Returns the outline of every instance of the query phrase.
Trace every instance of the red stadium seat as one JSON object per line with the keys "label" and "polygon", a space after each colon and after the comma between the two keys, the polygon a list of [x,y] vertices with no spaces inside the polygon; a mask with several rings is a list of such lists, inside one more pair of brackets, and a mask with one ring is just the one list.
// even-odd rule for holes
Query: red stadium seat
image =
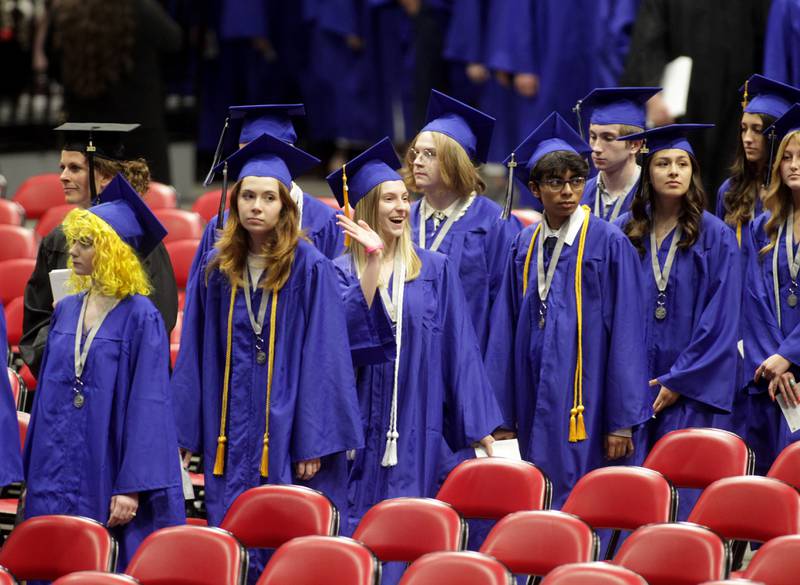
{"label": "red stadium seat", "polygon": [[324,494],[303,486],[289,485],[273,485],[265,484],[245,491],[236,499],[228,510],[220,526],[231,533],[248,548],[276,548],[295,537],[316,535],[331,536],[338,534],[339,516],[335,506]]}
{"label": "red stadium seat", "polygon": [[648,585],[644,578],[625,568],[600,562],[564,565],[554,570],[544,578],[541,585]]}
{"label": "red stadium seat", "polygon": [[598,556],[599,540],[590,526],[576,516],[557,511],[525,511],[510,514],[502,519],[494,526],[481,547],[479,552],[492,556],[505,564],[515,574],[543,576],[559,566],[570,563],[596,561]]}
{"label": "red stadium seat", "polygon": [[731,579],[719,580],[711,581],[707,581],[700,584],[701,585],[767,585],[764,583],[750,580],[733,578]]}
{"label": "red stadium seat", "polygon": [[0,565],[6,567],[20,580],[42,580],[51,581],[73,572],[85,570],[110,571],[115,570],[117,549],[115,541],[103,525],[91,519],[73,516],[46,515],[27,519],[14,528],[0,551]]}
{"label": "red stadium seat", "polygon": [[173,209],[177,208],[177,191],[171,186],[167,185],[155,181],[151,181],[148,190],[144,196],[144,200],[152,210],[163,209]]}
{"label": "red stadium seat", "polygon": [[512,585],[513,577],[509,570],[500,562],[486,555],[479,553],[466,551],[464,552],[437,552],[428,554],[415,561],[406,571],[400,581],[400,585]]}
{"label": "red stadium seat", "polygon": [[766,542],[779,536],[800,533],[800,493],[793,487],[779,480],[757,476],[746,476],[718,480],[704,490],[689,516],[689,521],[708,527],[727,539],[745,540]]}
{"label": "red stadium seat", "polygon": [[768,585],[796,585],[800,579],[800,535],[778,537],[764,544],[756,553],[743,574],[745,578]]}
{"label": "red stadium seat", "polygon": [[175,325],[170,333],[170,344],[179,344],[182,330],[182,326],[183,318],[184,313],[183,310],[179,310],[176,317],[176,321]]}
{"label": "red stadium seat", "polygon": [[30,421],[30,414],[22,411],[17,411],[17,415],[18,427],[20,438],[21,448],[24,448],[25,441]]}
{"label": "red stadium seat", "polygon": [[150,534],[141,544],[126,569],[126,573],[136,578],[144,585],[164,585],[168,583],[202,585],[243,585],[246,576],[247,560],[246,550],[229,532],[216,528],[185,525],[160,529]]}
{"label": "red stadium seat", "polygon": [[50,208],[64,203],[65,197],[59,174],[55,173],[48,173],[30,177],[21,184],[14,195],[13,200],[22,206],[28,219],[37,220]]}
{"label": "red stadium seat", "polygon": [[208,522],[207,519],[196,517],[186,517],[186,523],[190,525],[199,526],[208,526]]}
{"label": "red stadium seat", "polygon": [[4,310],[7,329],[7,341],[9,345],[14,353],[18,352],[18,346],[23,333],[24,300],[24,296],[18,296],[10,301],[8,304],[4,305]]}
{"label": "red stadium seat", "polygon": [[800,491],[800,441],[797,441],[784,448],[773,463],[768,472],[766,477],[782,480],[792,485]]}
{"label": "red stadium seat", "polygon": [[318,200],[334,210],[338,211],[342,209],[339,205],[338,201],[333,197],[319,197]]}
{"label": "red stadium seat", "polygon": [[137,579],[123,574],[94,571],[80,571],[60,578],[53,582],[52,585],[136,585],[140,583]]}
{"label": "red stadium seat", "polygon": [[669,432],[656,442],[644,462],[644,467],[658,471],[668,478],[678,488],[704,488],[720,478],[747,475],[753,472],[754,460],[752,452],[740,437],[727,431],[710,428],[691,428]]}
{"label": "red stadium seat", "polygon": [[30,370],[27,364],[23,364],[19,370],[19,374],[23,381],[28,392],[35,390],[37,383],[36,379],[33,374]]}
{"label": "red stadium seat", "polygon": [[321,536],[306,536],[293,539],[280,547],[271,558],[256,585],[317,585],[323,583],[327,585],[378,585],[380,573],[379,565],[374,555],[366,546],[350,538]]}
{"label": "red stadium seat", "polygon": [[704,527],[688,523],[669,523],[644,526],[633,532],[623,543],[612,563],[628,568],[646,579],[649,585],[694,585],[707,580],[727,578],[730,560],[729,548],[720,536]]}
{"label": "red stadium seat", "polygon": [[18,410],[24,402],[24,384],[18,374],[11,367],[7,367],[8,378],[15,404]]}
{"label": "red stadium seat", "polygon": [[669,522],[674,521],[677,507],[676,491],[665,477],[656,471],[632,466],[613,466],[593,470],[585,475],[576,483],[563,506],[562,511],[577,515],[596,529],[603,528],[614,529],[614,534],[607,548],[605,558],[610,559],[615,550],[620,530],[634,530],[646,524]]}
{"label": "red stadium seat", "polygon": [[362,518],[353,534],[353,538],[365,544],[383,562],[400,561],[409,563],[430,552],[463,550],[466,543],[466,523],[452,506],[437,500],[422,498],[395,498],[385,500],[371,507]]}
{"label": "red stadium seat", "polygon": [[19,226],[0,224],[0,242],[2,242],[2,246],[0,246],[0,261],[19,258],[36,258],[38,247],[38,242],[33,231]]}
{"label": "red stadium seat", "polygon": [[179,209],[160,208],[154,210],[154,214],[164,226],[168,232],[164,240],[165,244],[169,242],[174,242],[180,240],[196,240],[201,238],[203,234],[204,224],[202,218],[196,213]]}
{"label": "red stadium seat", "polygon": [[200,239],[183,239],[183,240],[167,242],[165,246],[170,258],[173,268],[177,285],[179,289],[185,289],[187,285],[191,265],[197,250],[200,243]]}
{"label": "red stadium seat", "polygon": [[77,207],[71,204],[58,204],[46,210],[37,223],[34,229],[36,233],[40,238],[44,238],[48,234],[56,227],[61,224],[68,213]]}
{"label": "red stadium seat", "polygon": [[13,299],[23,296],[25,287],[33,271],[36,260],[26,258],[22,259],[8,260],[0,262],[0,302],[7,306]]}
{"label": "red stadium seat", "polygon": [[[197,213],[207,222],[217,215],[219,208],[219,203],[221,195],[221,190],[213,190],[204,193],[196,199],[192,206],[192,211]],[[230,200],[229,196],[226,200],[226,209],[229,209],[230,204]]]}
{"label": "red stadium seat", "polygon": [[549,509],[551,499],[551,485],[548,479],[540,469],[527,462],[501,458],[466,459],[450,472],[440,488],[436,498],[450,504],[465,518],[499,519],[508,514],[516,511]]}
{"label": "red stadium seat", "polygon": [[17,585],[17,582],[13,575],[3,567],[0,567],[0,585]]}
{"label": "red stadium seat", "polygon": [[23,224],[25,219],[25,213],[23,207],[14,201],[0,198],[0,224],[9,225],[14,225],[19,226]]}
{"label": "red stadium seat", "polygon": [[534,210],[526,209],[515,209],[510,212],[520,220],[523,226],[528,226],[537,223],[541,221],[542,215],[538,212]]}

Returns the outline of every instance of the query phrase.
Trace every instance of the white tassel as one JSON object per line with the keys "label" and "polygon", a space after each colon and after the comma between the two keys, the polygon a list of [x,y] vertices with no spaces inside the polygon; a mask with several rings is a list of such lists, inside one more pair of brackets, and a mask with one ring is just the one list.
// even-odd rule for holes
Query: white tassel
{"label": "white tassel", "polygon": [[396,431],[387,431],[387,438],[384,456],[381,465],[384,467],[391,467],[396,466],[398,462],[397,453],[397,441],[399,437],[399,433]]}

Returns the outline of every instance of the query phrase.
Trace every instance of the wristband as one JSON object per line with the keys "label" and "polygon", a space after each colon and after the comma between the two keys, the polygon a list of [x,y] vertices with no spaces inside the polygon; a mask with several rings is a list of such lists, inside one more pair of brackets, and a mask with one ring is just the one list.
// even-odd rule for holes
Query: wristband
{"label": "wristband", "polygon": [[381,243],[373,247],[369,247],[365,248],[365,252],[367,255],[371,255],[379,251],[384,249],[384,245],[385,244]]}

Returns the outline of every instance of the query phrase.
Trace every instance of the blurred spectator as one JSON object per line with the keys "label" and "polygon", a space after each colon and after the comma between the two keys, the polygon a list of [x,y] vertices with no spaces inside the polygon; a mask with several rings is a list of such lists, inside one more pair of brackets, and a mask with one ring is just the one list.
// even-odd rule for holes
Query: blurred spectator
{"label": "blurred spectator", "polygon": [[800,85],[800,0],[773,0],[767,27],[764,60],[764,76],[796,86]]}

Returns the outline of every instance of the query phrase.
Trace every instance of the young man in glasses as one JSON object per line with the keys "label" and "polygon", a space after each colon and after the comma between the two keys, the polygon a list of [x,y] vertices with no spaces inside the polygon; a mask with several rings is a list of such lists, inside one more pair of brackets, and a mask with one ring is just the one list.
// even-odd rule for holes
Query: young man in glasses
{"label": "young man in glasses", "polygon": [[486,366],[504,415],[504,429],[495,438],[518,437],[521,456],[541,467],[553,482],[553,507],[559,508],[576,481],[586,472],[615,460],[633,463],[632,431],[651,416],[640,384],[646,383],[642,305],[636,293],[640,274],[637,252],[619,229],[593,216],[587,207],[579,205],[589,167],[584,158],[590,149],[561,117],[553,113],[514,151],[523,173],[527,172],[530,190],[543,202],[544,220],[525,229],[516,237],[491,317]]}

